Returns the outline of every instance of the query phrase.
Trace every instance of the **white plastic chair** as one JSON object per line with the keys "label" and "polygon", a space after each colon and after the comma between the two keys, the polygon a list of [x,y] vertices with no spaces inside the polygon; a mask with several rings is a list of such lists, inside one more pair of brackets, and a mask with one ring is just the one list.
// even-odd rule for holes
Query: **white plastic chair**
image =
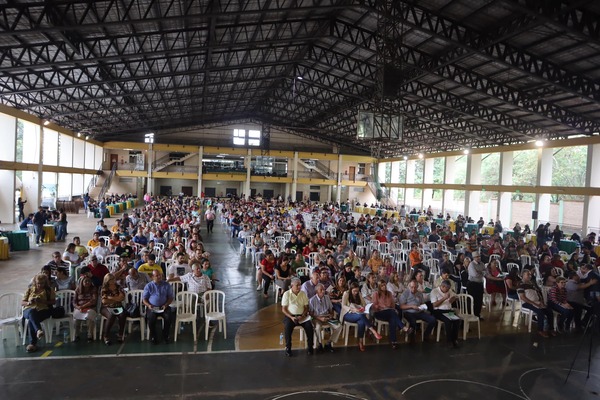
{"label": "white plastic chair", "polygon": [[474,305],[473,296],[466,294],[457,294],[457,301],[458,307],[457,312],[457,316],[463,320],[463,340],[466,340],[467,333],[471,322],[476,322],[478,327],[478,338],[480,339],[481,335],[480,328],[480,321],[478,317],[474,314]]}
{"label": "white plastic chair", "polygon": [[22,315],[22,308],[21,304],[23,297],[23,295],[19,293],[7,293],[0,296],[0,328],[2,332],[2,336],[0,337],[2,340],[6,339],[5,332],[7,328],[14,328],[16,346],[19,346],[19,337]]}
{"label": "white plastic chair", "polygon": [[[138,317],[134,317],[128,316],[126,320],[128,327],[128,332],[130,336],[132,332],[132,327],[134,322],[138,322],[140,326],[141,341],[143,341],[145,337],[145,325],[146,327],[145,318],[145,314],[143,310],[143,299],[142,301],[143,294],[143,290],[132,290],[127,293],[126,296],[127,301],[137,304],[139,308],[140,316]],[[102,328],[102,321],[101,323],[101,330]]]}
{"label": "white plastic chair", "polygon": [[179,329],[181,323],[191,323],[193,332],[194,342],[197,342],[197,333],[196,326],[197,314],[198,294],[186,291],[183,291],[178,293],[176,297],[177,305],[177,312],[175,324],[174,342],[177,342],[177,338]]}
{"label": "white plastic chair", "polygon": [[[60,306],[64,307],[65,311],[65,316],[61,318],[52,318],[47,321],[53,324],[57,334],[60,332],[60,326],[62,322],[67,322],[69,326],[69,332],[71,337],[71,341],[75,341],[75,330],[74,319],[72,314],[74,297],[75,297],[75,290],[60,290],[56,292],[56,300],[55,307]],[[48,342],[52,342],[53,329],[49,329],[48,333]]]}
{"label": "white plastic chair", "polygon": [[173,301],[170,305],[171,308],[177,308],[178,306],[178,302],[177,297],[178,299],[178,293],[184,291],[184,283],[180,281],[172,281],[168,283],[171,285],[173,292]]}
{"label": "white plastic chair", "polygon": [[108,270],[113,270],[113,269],[118,267],[119,259],[120,257],[117,255],[108,255],[104,260],[105,265],[110,269]]}
{"label": "white plastic chair", "polygon": [[225,294],[223,291],[215,290],[209,290],[203,294],[205,322],[205,340],[208,340],[208,336],[210,325],[210,321],[218,321],[219,331],[224,332],[224,337],[226,340],[226,325],[225,302]]}

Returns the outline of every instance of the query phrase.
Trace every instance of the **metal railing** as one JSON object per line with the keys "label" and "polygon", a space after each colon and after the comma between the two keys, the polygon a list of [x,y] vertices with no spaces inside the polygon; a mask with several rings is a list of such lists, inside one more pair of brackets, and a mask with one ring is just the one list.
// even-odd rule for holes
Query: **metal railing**
{"label": "metal railing", "polygon": [[95,174],[90,181],[86,189],[86,192],[84,192],[89,194],[91,191],[96,185],[98,178],[97,174],[96,176]]}
{"label": "metal railing", "polygon": [[106,179],[102,187],[98,196],[98,201],[99,201],[104,197],[111,185],[112,179],[113,178],[115,174],[117,169],[118,163],[113,163],[113,165],[111,171],[109,175]]}

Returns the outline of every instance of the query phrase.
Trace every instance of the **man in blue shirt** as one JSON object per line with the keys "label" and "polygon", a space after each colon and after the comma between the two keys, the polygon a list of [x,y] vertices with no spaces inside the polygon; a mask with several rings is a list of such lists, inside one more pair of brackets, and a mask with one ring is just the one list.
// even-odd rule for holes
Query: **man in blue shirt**
{"label": "man in blue shirt", "polygon": [[156,321],[158,317],[163,318],[163,339],[168,345],[169,341],[169,336],[172,319],[172,314],[170,306],[174,298],[172,287],[167,282],[163,281],[162,273],[155,269],[152,274],[152,281],[145,286],[143,294],[143,302],[146,307],[146,318],[150,332],[151,340],[154,344],[158,344],[156,328]]}

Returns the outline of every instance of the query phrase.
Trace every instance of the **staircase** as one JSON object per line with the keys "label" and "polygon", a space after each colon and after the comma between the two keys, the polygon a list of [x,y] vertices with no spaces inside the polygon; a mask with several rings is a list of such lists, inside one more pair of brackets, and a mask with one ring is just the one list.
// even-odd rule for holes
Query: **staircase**
{"label": "staircase", "polygon": [[390,196],[390,190],[380,185],[378,181],[377,176],[373,175],[366,178],[367,185],[379,203],[391,207],[397,207],[396,201],[392,200]]}
{"label": "staircase", "polygon": [[93,197],[91,193],[90,194],[90,198],[95,198],[99,201],[103,198],[108,191],[111,185],[113,177],[115,176],[117,168],[117,163],[115,162],[112,167],[110,174],[105,178],[97,197]]}
{"label": "staircase", "polygon": [[183,162],[192,157],[198,154],[196,153],[189,153],[184,156],[179,158],[171,158],[169,154],[161,158],[154,163],[152,168],[153,172],[157,172],[162,170],[171,165],[178,162]]}
{"label": "staircase", "polygon": [[105,175],[104,174],[100,176],[96,175],[95,175],[90,182],[87,189],[87,193],[88,193],[90,198],[93,199],[97,199],[99,195],[102,187],[106,179]]}
{"label": "staircase", "polygon": [[325,165],[317,160],[305,159],[298,159],[299,163],[303,165],[307,169],[311,171],[315,171],[327,179],[336,180],[336,174],[332,171]]}

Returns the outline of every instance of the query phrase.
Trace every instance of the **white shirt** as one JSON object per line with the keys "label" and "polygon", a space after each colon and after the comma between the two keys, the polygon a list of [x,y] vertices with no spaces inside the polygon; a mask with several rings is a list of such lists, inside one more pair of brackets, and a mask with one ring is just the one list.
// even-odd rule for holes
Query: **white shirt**
{"label": "white shirt", "polygon": [[[430,295],[430,299],[431,303],[436,303],[447,295],[451,296],[450,297],[450,298],[456,295],[450,288],[447,293],[443,293],[439,287],[436,288],[431,291]],[[444,310],[450,310],[453,308],[451,303],[450,303],[449,299],[446,299],[442,304],[437,307],[435,307],[435,309]]]}
{"label": "white shirt", "polygon": [[188,291],[195,293],[200,294],[212,289],[212,285],[210,279],[207,275],[202,274],[201,276],[195,276],[192,271],[180,277],[181,282],[185,283],[188,287]]}
{"label": "white shirt", "polygon": [[181,277],[186,274],[192,272],[192,271],[191,267],[187,264],[171,264],[168,269],[167,272],[167,276],[170,276],[172,273],[174,276],[178,276]]}

